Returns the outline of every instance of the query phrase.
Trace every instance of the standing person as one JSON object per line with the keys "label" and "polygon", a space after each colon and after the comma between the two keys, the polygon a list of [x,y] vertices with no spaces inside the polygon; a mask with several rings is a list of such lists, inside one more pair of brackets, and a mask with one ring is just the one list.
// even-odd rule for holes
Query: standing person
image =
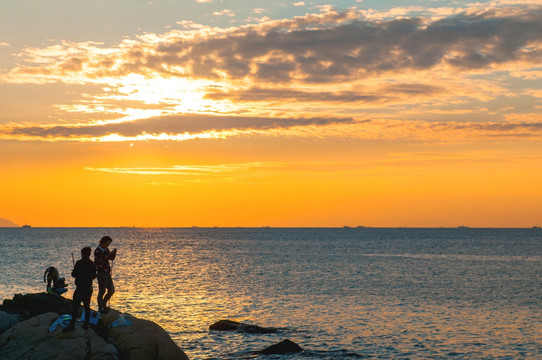
{"label": "standing person", "polygon": [[73,295],[73,301],[72,318],[70,324],[62,331],[71,331],[75,329],[75,323],[81,301],[83,303],[85,314],[83,329],[88,329],[90,317],[90,303],[93,290],[93,281],[96,276],[96,268],[94,262],[90,259],[91,251],[91,247],[84,247],[81,251],[81,256],[82,258],[75,263],[71,276],[76,278],[75,279],[76,288]]}
{"label": "standing person", "polygon": [[[116,256],[117,250],[115,247],[112,251],[108,249],[113,240],[108,236],[103,236],[94,252],[94,260],[96,265],[99,290],[98,292],[97,299],[99,310],[102,314],[108,313],[109,309],[106,305],[109,300],[115,291],[115,290],[111,275],[111,268],[109,260],[114,260]],[[106,289],[108,293],[105,293]]]}

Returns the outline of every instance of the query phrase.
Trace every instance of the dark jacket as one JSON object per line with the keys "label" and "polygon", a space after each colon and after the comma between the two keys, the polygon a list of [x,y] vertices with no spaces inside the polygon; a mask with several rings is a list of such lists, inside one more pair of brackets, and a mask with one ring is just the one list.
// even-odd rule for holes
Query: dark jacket
{"label": "dark jacket", "polygon": [[84,258],[77,261],[71,275],[75,278],[75,282],[76,286],[87,287],[91,287],[93,279],[96,278],[96,267],[93,261],[90,260],[90,258]]}

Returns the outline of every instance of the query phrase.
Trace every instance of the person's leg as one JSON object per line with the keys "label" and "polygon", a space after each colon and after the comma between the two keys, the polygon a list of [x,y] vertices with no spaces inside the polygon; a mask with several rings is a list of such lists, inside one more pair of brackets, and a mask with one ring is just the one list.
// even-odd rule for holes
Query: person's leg
{"label": "person's leg", "polygon": [[98,286],[99,290],[98,291],[97,300],[99,312],[105,309],[104,295],[105,293],[107,282],[107,277],[108,273],[102,272],[101,272],[97,274]]}
{"label": "person's leg", "polygon": [[69,325],[65,328],[63,330],[64,332],[71,331],[75,329],[75,322],[77,317],[80,304],[81,301],[80,290],[79,288],[76,288],[73,295],[72,308],[72,318]]}
{"label": "person's leg", "polygon": [[90,304],[92,292],[92,288],[90,287],[85,290],[85,295],[83,299],[83,302],[85,314],[83,329],[87,329],[89,324],[91,313],[90,308]]}
{"label": "person's leg", "polygon": [[114,293],[116,291],[115,290],[112,278],[110,273],[107,273],[107,282],[106,286],[107,290],[107,294],[104,296],[103,301],[104,308],[107,308],[107,304],[110,299]]}

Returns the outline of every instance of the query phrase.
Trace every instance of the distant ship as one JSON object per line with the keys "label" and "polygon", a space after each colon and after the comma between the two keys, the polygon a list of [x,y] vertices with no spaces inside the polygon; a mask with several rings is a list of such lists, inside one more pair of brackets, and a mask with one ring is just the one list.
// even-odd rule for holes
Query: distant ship
{"label": "distant ship", "polygon": [[532,229],[542,229],[540,226],[533,226]]}
{"label": "distant ship", "polygon": [[31,226],[32,225],[28,225],[26,224],[21,227],[23,228],[30,228]]}

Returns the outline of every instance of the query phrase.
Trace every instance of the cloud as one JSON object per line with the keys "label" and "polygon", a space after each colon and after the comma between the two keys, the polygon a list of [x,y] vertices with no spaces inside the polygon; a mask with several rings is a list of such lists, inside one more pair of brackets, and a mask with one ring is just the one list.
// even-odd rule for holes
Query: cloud
{"label": "cloud", "polygon": [[[162,34],[146,33],[109,47],[90,41],[76,43],[63,41],[41,48],[30,47],[21,52],[16,67],[0,74],[0,82],[90,84],[99,89],[70,104],[55,104],[55,109],[62,113],[64,124],[36,125],[0,125],[0,139],[56,141],[125,141],[206,139],[246,136],[321,137],[367,139],[394,139],[423,142],[440,141],[445,142],[484,139],[541,139],[540,118],[505,118],[489,114],[490,104],[479,104],[500,97],[510,106],[514,97],[540,96],[538,91],[515,92],[506,88],[507,73],[520,79],[540,80],[542,53],[542,7],[518,7],[459,10],[439,8],[428,15],[404,18],[405,14],[424,10],[420,8],[399,8],[380,15],[350,9],[341,12],[324,6],[320,13],[227,28],[210,27],[186,21],[177,23],[183,28]],[[102,122],[85,124],[65,124],[83,112]]]}
{"label": "cloud", "polygon": [[540,141],[542,137],[542,115],[534,114],[508,114],[503,121],[484,122],[458,121],[434,122],[415,120],[331,118],[274,118],[230,116],[213,116],[197,114],[190,114],[143,119],[119,123],[35,126],[15,125],[4,125],[0,127],[0,139],[42,141],[70,141],[93,142],[167,140],[165,141],[181,141],[197,139],[225,139],[233,137],[247,136],[297,138],[323,138],[370,140],[396,140],[423,143],[453,143],[469,141],[492,140],[533,140]]}
{"label": "cloud", "polygon": [[542,99],[542,89],[536,89],[538,90],[533,89],[529,89],[525,91],[526,94],[534,97]]}
{"label": "cloud", "polygon": [[[465,12],[433,21],[417,17],[385,21],[361,19],[359,11],[351,10],[342,11],[330,10],[321,14],[309,14],[289,20],[272,20],[257,24],[226,29],[210,28],[171,32],[160,35],[147,34],[135,40],[126,40],[114,48],[104,48],[94,43],[62,43],[42,49],[29,48],[22,54],[28,65],[13,69],[4,77],[4,81],[21,82],[42,81],[89,82],[132,74],[151,76],[204,78],[225,81],[251,80],[256,82],[281,83],[295,82],[312,83],[333,83],[396,74],[405,74],[435,69],[463,72],[487,70],[512,63],[523,64],[527,67],[540,63],[542,58],[542,8],[518,8],[472,13]],[[215,15],[230,15],[231,11],[223,10]]]}
{"label": "cloud", "polygon": [[66,125],[32,126],[4,126],[0,128],[0,138],[9,139],[38,139],[47,140],[104,141],[145,140],[151,139],[164,140],[186,140],[200,138],[220,138],[253,131],[266,131],[272,129],[285,129],[294,127],[313,126],[322,126],[337,123],[350,123],[354,121],[350,118],[274,118],[230,116],[217,116],[197,114],[184,114],[180,115],[156,117],[124,122]]}
{"label": "cloud", "polygon": [[251,163],[239,163],[229,164],[207,165],[176,165],[169,167],[149,167],[127,168],[100,168],[86,167],[85,170],[103,172],[122,174],[149,175],[172,175],[195,176],[220,176],[244,173],[254,171],[254,170],[277,167],[280,163],[258,162],[253,162]]}
{"label": "cloud", "polygon": [[224,10],[213,12],[213,15],[216,16],[227,16],[234,17],[235,15],[236,14],[232,11],[227,9],[224,9]]}
{"label": "cloud", "polygon": [[9,47],[10,45],[9,43],[5,42],[0,42],[0,47]]}
{"label": "cloud", "polygon": [[293,4],[296,8],[297,7],[305,6],[305,2],[301,1],[300,2],[296,2]]}
{"label": "cloud", "polygon": [[326,91],[303,91],[290,89],[253,87],[249,89],[237,89],[229,91],[220,91],[212,88],[206,95],[207,98],[218,100],[228,99],[236,102],[247,101],[274,101],[281,100],[305,102],[324,102],[328,103],[332,102],[347,103],[384,103],[392,101],[397,101],[399,97],[423,95],[430,96],[444,92],[444,89],[437,86],[424,84],[394,84],[381,87],[373,92],[351,91],[338,91],[334,92]]}
{"label": "cloud", "polygon": [[200,3],[211,3],[214,1],[212,0],[195,0],[195,2]]}

